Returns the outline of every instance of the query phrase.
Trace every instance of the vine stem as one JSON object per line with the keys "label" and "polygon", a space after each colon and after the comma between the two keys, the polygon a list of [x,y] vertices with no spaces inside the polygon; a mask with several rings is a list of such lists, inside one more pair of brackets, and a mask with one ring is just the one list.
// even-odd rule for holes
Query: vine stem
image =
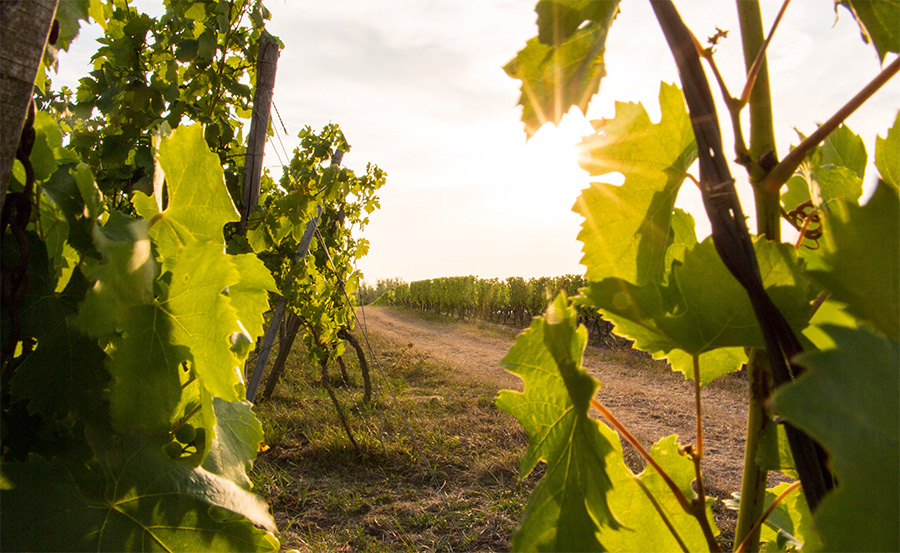
{"label": "vine stem", "polygon": [[704,447],[703,443],[701,394],[699,356],[694,355],[693,360],[695,391],[696,429],[697,436],[694,450],[690,456],[693,462],[697,487],[697,496],[692,502],[692,514],[697,518],[711,551],[720,551],[720,549],[706,515],[706,497],[701,468]]}
{"label": "vine stem", "polygon": [[776,498],[763,514],[761,518],[757,521],[752,530],[748,535],[735,550],[735,553],[745,553],[747,549],[749,538],[760,530],[762,525],[780,503],[792,492],[802,485],[800,481],[795,481]]}
{"label": "vine stem", "polygon": [[792,149],[784,159],[774,167],[761,183],[763,189],[771,193],[777,193],[787,180],[791,177],[802,162],[808,152],[814,148],[847,119],[850,115],[873,95],[888,81],[900,71],[900,57],[897,57],[878,75],[829,119],[805,139],[796,147]]}
{"label": "vine stem", "polygon": [[[757,213],[757,231],[769,240],[780,241],[781,233],[780,218],[781,212],[778,194],[767,194],[759,185],[777,158],[772,107],[766,53],[777,26],[773,24],[769,36],[765,38],[759,1],[736,0],[745,68],[747,72],[749,92],[746,97],[749,107],[749,163],[743,164],[752,182]],[[769,393],[769,368],[764,350],[750,350],[748,372],[748,409],[746,437],[741,485],[741,501],[735,532],[735,541],[747,540],[753,552],[759,549],[759,531],[752,531],[752,526],[764,510],[765,489],[768,473],[756,460],[760,445],[759,436],[763,428],[772,423],[765,406]],[[787,8],[783,3],[781,12]]]}

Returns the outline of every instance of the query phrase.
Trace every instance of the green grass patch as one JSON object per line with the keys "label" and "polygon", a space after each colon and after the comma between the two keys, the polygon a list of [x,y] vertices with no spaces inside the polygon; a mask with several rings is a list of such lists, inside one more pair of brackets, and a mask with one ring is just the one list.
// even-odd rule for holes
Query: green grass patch
{"label": "green grass patch", "polygon": [[336,366],[330,369],[331,380],[362,454],[355,453],[323,385],[320,369],[307,363],[302,346],[296,344],[281,382],[270,400],[255,406],[265,431],[268,450],[261,453],[252,473],[255,488],[270,504],[281,534],[283,548],[304,551],[501,551],[509,549],[509,540],[539,473],[521,482],[517,478],[519,461],[528,439],[516,421],[493,406],[497,389],[465,377],[404,345],[396,344],[370,336],[384,379],[373,358],[368,358],[377,395],[369,405],[363,402],[362,380],[354,353],[345,355],[350,381],[344,382]]}

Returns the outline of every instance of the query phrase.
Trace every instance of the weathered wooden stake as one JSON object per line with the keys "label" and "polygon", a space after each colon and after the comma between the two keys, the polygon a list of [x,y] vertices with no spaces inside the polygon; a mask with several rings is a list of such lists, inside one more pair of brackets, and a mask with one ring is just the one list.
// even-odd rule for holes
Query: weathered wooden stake
{"label": "weathered wooden stake", "polygon": [[280,47],[263,33],[258,44],[256,89],[254,93],[250,130],[245,162],[242,195],[241,217],[237,231],[242,236],[246,235],[249,216],[252,209],[258,202],[265,146],[271,110],[277,65],[277,61],[280,55]]}

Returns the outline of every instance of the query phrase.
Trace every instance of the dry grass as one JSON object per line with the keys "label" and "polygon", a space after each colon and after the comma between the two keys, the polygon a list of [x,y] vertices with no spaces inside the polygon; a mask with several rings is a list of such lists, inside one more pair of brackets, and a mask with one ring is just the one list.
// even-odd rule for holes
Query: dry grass
{"label": "dry grass", "polygon": [[[318,368],[308,365],[300,345],[292,355],[287,372],[271,401],[257,406],[271,449],[260,456],[253,473],[258,492],[270,501],[285,547],[308,551],[506,551],[525,504],[543,470],[542,464],[523,482],[517,478],[519,461],[528,443],[520,424],[493,404],[499,386],[489,378],[477,378],[473,360],[464,371],[429,356],[424,350],[451,350],[460,359],[475,359],[501,337],[510,343],[519,329],[481,322],[461,323],[446,317],[415,315],[413,322],[392,318],[393,341],[374,335],[372,344],[390,387],[369,358],[378,394],[373,404],[365,405],[355,355],[346,355],[353,382],[333,381],[362,454],[355,453],[324,389]],[[693,387],[665,364],[623,349],[588,347],[585,363],[603,383],[599,396],[646,446],[673,432],[689,442],[694,430]],[[704,390],[704,413],[709,461],[704,468],[707,493],[721,501],[739,488],[745,415],[741,412],[747,377],[738,373],[719,379]],[[722,545],[730,549],[736,515],[717,500],[714,511]],[[625,463],[637,473],[645,461],[628,444],[624,445]],[[498,360],[509,347],[500,343],[502,352],[493,352]],[[450,341],[448,347],[437,348],[439,340]],[[489,375],[499,372],[493,360]]]}

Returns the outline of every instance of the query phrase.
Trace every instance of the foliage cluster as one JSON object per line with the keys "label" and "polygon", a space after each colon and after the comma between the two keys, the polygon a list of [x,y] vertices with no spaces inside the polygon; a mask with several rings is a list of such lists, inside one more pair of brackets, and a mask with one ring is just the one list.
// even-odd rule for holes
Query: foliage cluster
{"label": "foliage cluster", "polygon": [[[572,301],[559,294],[543,317],[535,319],[502,363],[524,380],[524,392],[502,391],[496,404],[519,419],[531,439],[520,470],[526,476],[543,460],[547,471],[530,500],[512,547],[517,550],[566,551],[640,550],[657,551],[720,549],[703,484],[702,386],[749,363],[750,402],[743,488],[731,505],[739,510],[736,542],[741,550],[895,551],[900,545],[896,521],[900,508],[900,377],[900,180],[900,115],[885,114],[886,134],[875,141],[874,163],[880,175],[873,195],[861,204],[868,155],[862,139],[840,123],[848,111],[842,111],[779,161],[774,146],[767,75],[754,60],[764,60],[765,47],[758,2],[737,1],[748,75],[745,93],[733,98],[715,68],[715,51],[688,40],[672,45],[686,92],[663,82],[659,95],[661,119],[654,124],[641,104],[617,102],[615,117],[593,122],[595,132],[583,139],[583,168],[597,178],[615,171],[626,176],[622,186],[596,181],[579,197],[573,209],[585,218],[580,234],[588,283]],[[601,384],[580,367],[587,333],[579,324],[573,304],[594,310],[615,324],[615,330],[655,357],[664,359],[695,382],[697,427],[693,444],[679,443],[673,435],[645,449],[594,395]],[[539,33],[505,69],[522,83],[523,122],[529,135],[547,121],[557,123],[572,104],[584,110],[603,75],[604,39],[620,7],[617,0],[575,2],[543,0],[537,4]],[[747,242],[766,292],[799,340],[803,353],[789,360],[793,380],[774,390],[767,356],[760,309],[736,278],[719,209],[733,182],[707,182],[703,160],[723,159],[715,113],[687,113],[686,104],[706,77],[683,70],[689,57],[703,57],[712,66],[735,129],[737,161],[747,169],[756,199],[760,235]],[[806,503],[811,491],[792,484],[764,490],[768,470],[792,475],[800,457],[785,423],[824,447],[836,485],[813,510]],[[900,2],[847,2],[846,6],[883,61],[887,53],[900,51]],[[689,176],[701,187],[714,236],[698,241],[692,215],[673,207],[680,188]],[[638,449],[649,464],[635,475],[623,463],[620,435]],[[655,2],[653,6],[667,35],[681,21],[669,2]],[[782,216],[801,233],[796,243],[782,243],[779,220]],[[745,147],[740,111],[750,104],[750,145]],[[872,83],[882,82],[897,72],[900,60],[894,59]],[[689,175],[698,157],[702,159],[699,180]],[[743,221],[739,204],[730,203],[728,212]],[[611,426],[589,416],[594,408]],[[848,110],[863,101],[864,94],[849,102]]]}
{"label": "foliage cluster", "polygon": [[60,39],[47,50],[46,64],[53,67],[55,48],[66,48],[77,33],[80,20],[94,19],[105,31],[91,71],[76,91],[54,92],[44,70],[38,75],[35,104],[41,107],[26,126],[3,213],[2,258],[3,293],[2,316],[2,543],[9,550],[278,550],[274,522],[267,505],[254,494],[248,476],[264,433],[245,396],[242,368],[285,275],[286,258],[278,248],[291,248],[292,229],[305,227],[321,208],[321,241],[289,296],[295,310],[313,309],[316,328],[334,328],[353,307],[334,292],[336,282],[356,282],[353,261],[366,252],[367,244],[354,236],[379,204],[374,191],[384,183],[384,173],[372,165],[362,178],[336,166],[322,167],[335,148],[350,149],[335,125],[316,135],[306,128],[288,174],[279,185],[264,176],[264,205],[253,211],[255,220],[249,240],[235,233],[245,146],[242,132],[254,83],[254,59],[269,14],[258,0],[206,0],[167,2],[162,17],[150,17],[123,0],[76,0],[59,3]]}
{"label": "foliage cluster", "polygon": [[[261,188],[259,205],[251,212],[247,235],[247,245],[258,252],[275,277],[293,315],[299,318],[308,352],[320,361],[327,361],[333,353],[340,356],[344,343],[338,334],[352,329],[355,323],[356,291],[360,278],[355,262],[368,253],[368,241],[358,235],[369,222],[369,217],[380,205],[376,192],[387,181],[385,172],[373,164],[368,164],[364,176],[335,163],[350,147],[338,125],[330,124],[317,134],[307,127],[300,132],[301,143],[296,149],[278,184],[270,180]],[[295,257],[310,221],[316,219],[316,235],[309,242],[308,253],[302,260]],[[286,286],[293,271],[293,280]]]}

